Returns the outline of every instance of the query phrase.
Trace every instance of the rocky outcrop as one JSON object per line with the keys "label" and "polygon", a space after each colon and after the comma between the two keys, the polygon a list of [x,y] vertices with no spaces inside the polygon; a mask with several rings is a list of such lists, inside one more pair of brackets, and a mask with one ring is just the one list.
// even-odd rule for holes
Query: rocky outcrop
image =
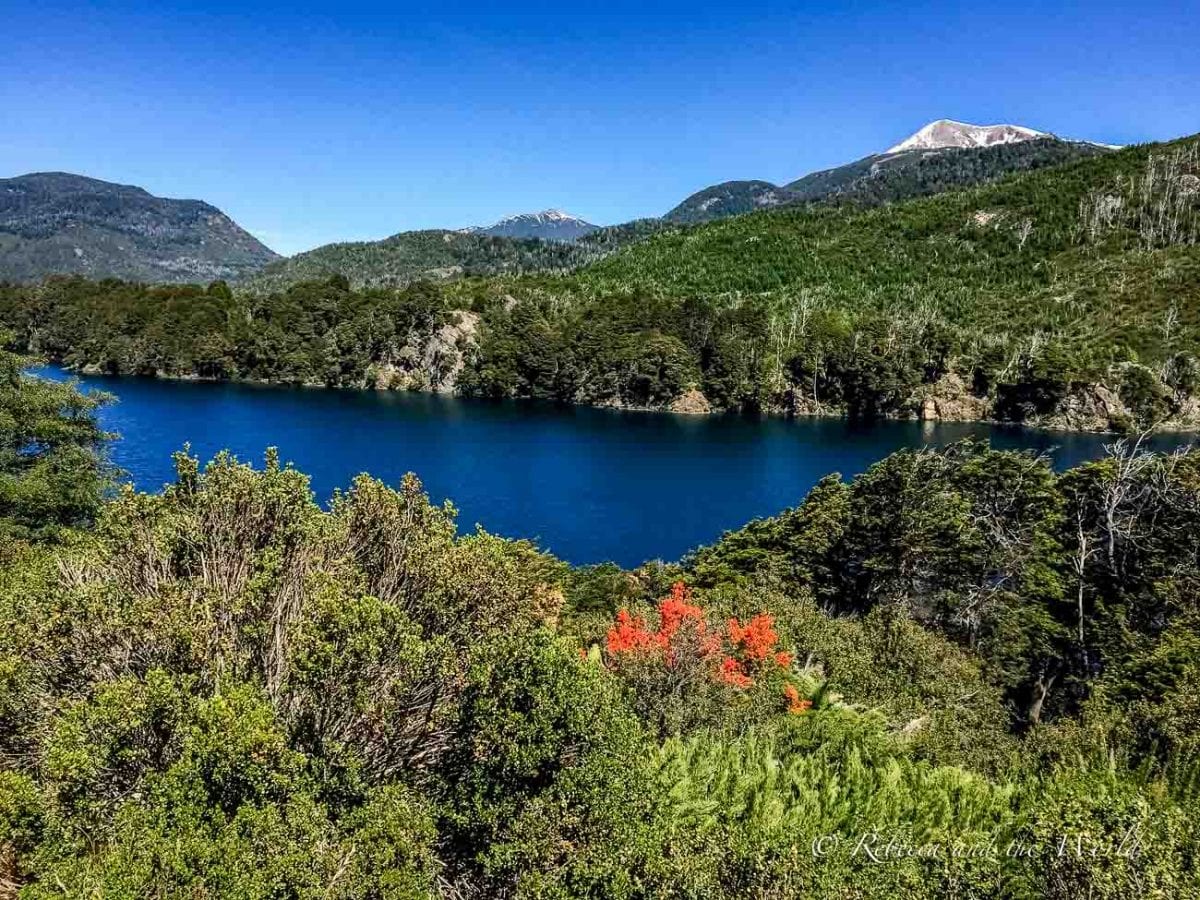
{"label": "rocky outcrop", "polygon": [[672,401],[668,408],[670,412],[682,414],[703,415],[710,414],[713,410],[711,403],[701,391],[695,388],[691,388],[681,394]]}
{"label": "rocky outcrop", "polygon": [[778,395],[779,399],[769,407],[769,411],[792,417],[835,416],[844,415],[844,410],[821,403],[808,392],[794,387]]}
{"label": "rocky outcrop", "polygon": [[432,390],[441,393],[453,393],[457,386],[457,381],[465,364],[467,352],[474,343],[480,319],[479,314],[469,311],[458,311],[453,314],[453,320],[441,327],[425,345],[422,357],[423,369],[428,375]]}
{"label": "rocky outcrop", "polygon": [[921,421],[975,421],[988,419],[992,406],[987,399],[972,394],[960,376],[955,373],[948,373],[933,384],[920,386],[908,403]]}
{"label": "rocky outcrop", "polygon": [[1131,414],[1116,392],[1101,384],[1090,384],[1072,390],[1058,405],[1053,413],[1031,419],[1028,424],[1056,430],[1087,431],[1111,431],[1132,421]]}
{"label": "rocky outcrop", "polygon": [[1167,429],[1180,430],[1200,430],[1200,399],[1188,397],[1182,401],[1175,416],[1163,427]]}
{"label": "rocky outcrop", "polygon": [[468,311],[454,311],[450,320],[431,335],[421,337],[414,334],[392,359],[375,365],[368,374],[368,385],[378,390],[397,390],[430,391],[438,393],[453,393],[469,352],[474,343],[479,323],[479,314]]}

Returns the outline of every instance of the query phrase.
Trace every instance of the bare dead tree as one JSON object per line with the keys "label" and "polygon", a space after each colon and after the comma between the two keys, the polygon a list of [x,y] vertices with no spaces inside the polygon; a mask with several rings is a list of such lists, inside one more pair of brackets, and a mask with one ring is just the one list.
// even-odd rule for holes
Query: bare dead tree
{"label": "bare dead tree", "polygon": [[1024,218],[1017,227],[1018,247],[1019,252],[1023,252],[1023,249],[1034,229],[1033,222],[1031,218]]}
{"label": "bare dead tree", "polygon": [[1128,178],[1118,178],[1108,188],[1092,190],[1081,199],[1076,231],[1084,243],[1096,243],[1116,228],[1126,228],[1136,233],[1143,248],[1150,249],[1178,245],[1193,245],[1200,242],[1200,145],[1193,144],[1167,152],[1150,154],[1141,173]]}
{"label": "bare dead tree", "polygon": [[1077,616],[1077,635],[1081,648],[1084,644],[1085,638],[1084,630],[1085,616],[1085,591],[1087,570],[1091,560],[1100,548],[1093,539],[1087,526],[1086,514],[1082,505],[1076,508],[1076,522],[1077,548],[1072,560],[1072,568],[1076,578],[1077,588],[1076,596]]}
{"label": "bare dead tree", "polygon": [[1164,313],[1162,322],[1160,327],[1163,334],[1165,344],[1169,346],[1174,335],[1175,330],[1179,324],[1179,310],[1176,301],[1172,300],[1171,304]]}

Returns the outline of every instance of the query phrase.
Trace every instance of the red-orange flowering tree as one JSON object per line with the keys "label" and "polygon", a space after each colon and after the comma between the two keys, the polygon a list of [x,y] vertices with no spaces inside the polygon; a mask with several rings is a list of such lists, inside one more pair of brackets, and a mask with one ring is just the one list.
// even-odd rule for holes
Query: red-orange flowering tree
{"label": "red-orange flowering tree", "polygon": [[713,721],[715,708],[730,707],[735,695],[761,694],[778,708],[801,714],[809,707],[789,678],[793,656],[778,648],[779,638],[772,615],[763,612],[743,624],[733,617],[723,627],[710,625],[704,610],[694,602],[689,588],[677,581],[670,595],[660,600],[652,616],[638,616],[622,608],[606,635],[604,658],[606,666],[631,684],[636,702],[644,716],[664,733],[686,731],[692,722]]}

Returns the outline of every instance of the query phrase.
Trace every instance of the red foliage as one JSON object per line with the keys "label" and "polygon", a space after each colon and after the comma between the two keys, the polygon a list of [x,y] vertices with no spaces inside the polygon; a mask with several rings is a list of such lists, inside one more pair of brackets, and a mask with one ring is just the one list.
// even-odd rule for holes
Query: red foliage
{"label": "red foliage", "polygon": [[761,613],[749,621],[746,626],[741,626],[736,618],[731,618],[728,623],[728,633],[731,644],[740,649],[747,659],[757,662],[763,661],[773,652],[779,636],[774,629],[774,617],[767,613]]}
{"label": "red foliage", "polygon": [[718,676],[720,680],[734,687],[745,689],[753,685],[753,680],[745,672],[741,663],[732,657],[724,657],[718,671]]}
{"label": "red foliage", "polygon": [[772,615],[764,612],[752,618],[743,626],[736,617],[729,619],[724,633],[719,629],[709,629],[703,609],[692,602],[690,590],[680,581],[673,585],[671,594],[659,601],[657,609],[658,626],[650,631],[645,620],[625,610],[619,610],[616,621],[606,634],[606,646],[611,663],[626,655],[633,654],[661,657],[664,665],[670,668],[685,661],[685,656],[702,663],[711,661],[713,678],[736,688],[745,689],[754,685],[756,677],[778,669],[789,669],[793,660],[790,653],[775,650],[779,640]]}
{"label": "red foliage", "polygon": [[784,688],[784,694],[788,701],[788,712],[792,714],[804,714],[812,705],[811,701],[800,697],[798,689],[793,684],[787,684]]}
{"label": "red foliage", "polygon": [[647,649],[660,646],[656,636],[646,631],[644,620],[631,614],[623,609],[618,612],[616,623],[609,629],[606,639],[608,652],[613,655]]}
{"label": "red foliage", "polygon": [[681,581],[673,586],[671,595],[660,600],[657,608],[659,624],[655,631],[648,630],[644,619],[631,614],[626,610],[619,610],[616,622],[609,630],[606,637],[606,646],[610,655],[643,651],[660,652],[664,654],[667,663],[671,664],[677,657],[676,637],[691,634],[699,638],[698,651],[703,657],[715,652],[720,648],[720,635],[709,635],[703,610],[690,602],[690,591]]}

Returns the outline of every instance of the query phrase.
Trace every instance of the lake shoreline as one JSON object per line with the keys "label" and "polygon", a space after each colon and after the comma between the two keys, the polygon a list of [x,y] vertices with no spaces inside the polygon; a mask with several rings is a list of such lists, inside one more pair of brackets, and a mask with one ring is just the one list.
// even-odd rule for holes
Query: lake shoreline
{"label": "lake shoreline", "polygon": [[[598,403],[578,403],[526,397],[486,397],[427,387],[388,388],[369,385],[333,385],[316,381],[281,380],[219,377],[194,374],[147,373],[110,373],[93,364],[69,365],[60,357],[49,357],[48,362],[76,375],[105,378],[129,378],[168,382],[246,385],[264,387],[344,392],[361,391],[383,394],[420,394],[453,397],[457,399],[488,402],[542,403],[561,408],[585,408],[697,418],[732,417],[755,419],[776,419],[785,421],[830,420],[864,423],[880,421],[940,424],[957,423],[1028,429],[1049,433],[1107,435],[1118,441],[1134,433],[1111,428],[1072,426],[1058,416],[1044,416],[1037,420],[1000,419],[986,416],[951,416],[925,415],[925,408],[904,412],[889,412],[874,419],[850,416],[844,410],[815,408],[809,403],[800,411],[790,408],[771,408],[754,411],[711,406],[704,409],[672,408],[672,404],[648,406],[612,402]],[[1200,421],[1169,421],[1156,424],[1152,430],[1156,434],[1200,434]],[[1085,389],[1094,393],[1101,386],[1090,385]]]}
{"label": "lake shoreline", "polygon": [[[78,379],[86,388],[114,394],[119,402],[100,410],[101,427],[122,437],[112,445],[112,459],[139,490],[156,491],[175,480],[171,456],[188,442],[192,456],[207,461],[224,449],[243,460],[260,461],[267,446],[311,476],[311,490],[323,502],[364,472],[394,485],[410,472],[418,474],[431,498],[454,498],[464,532],[479,522],[491,533],[532,540],[571,563],[584,565],[610,561],[629,568],[649,559],[676,559],[753,519],[777,514],[800,503],[816,483],[831,473],[854,477],[896,451],[943,447],[966,440],[988,443],[995,449],[1041,453],[1056,471],[1105,456],[1109,436],[1077,432],[1052,432],[1015,424],[881,420],[865,423],[839,417],[742,415],[625,415],[631,411],[537,401],[513,402],[412,391],[300,389],[303,385],[210,379],[88,375],[49,366],[37,374],[56,380]],[[1153,438],[1149,446],[1169,450],[1187,441],[1166,434]]]}

